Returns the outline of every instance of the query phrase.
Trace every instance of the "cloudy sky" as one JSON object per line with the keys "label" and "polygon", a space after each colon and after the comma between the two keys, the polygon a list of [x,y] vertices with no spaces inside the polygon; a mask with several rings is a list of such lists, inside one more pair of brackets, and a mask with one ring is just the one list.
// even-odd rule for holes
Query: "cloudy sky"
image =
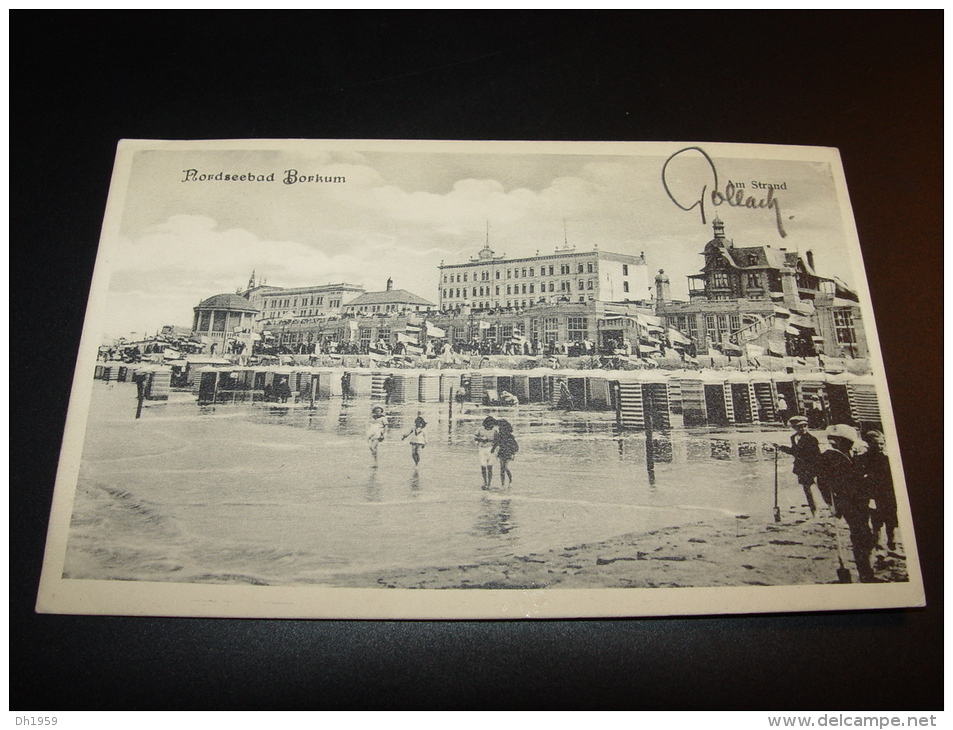
{"label": "cloudy sky", "polygon": [[[520,154],[403,151],[353,142],[353,151],[329,150],[316,143],[307,149],[194,151],[160,149],[135,152],[117,239],[111,241],[109,292],[104,335],[154,332],[164,324],[191,325],[192,309],[201,299],[244,286],[253,270],[270,285],[286,287],[345,282],[363,285],[369,291],[384,289],[386,280],[435,302],[439,263],[463,263],[481,248],[487,235],[496,255],[525,256],[550,252],[566,239],[579,250],[599,249],[623,253],[645,252],[652,276],[661,268],[667,271],[675,298],[688,296],[686,276],[701,269],[703,245],[712,237],[710,221],[717,212],[736,246],[766,245],[814,251],[819,272],[854,282],[829,166],[823,163],[737,159],[709,150],[723,191],[728,180],[745,182],[748,192],[762,199],[767,192],[751,190],[751,180],[787,184],[778,194],[786,237],[781,239],[773,211],[707,205],[708,224],[702,224],[700,210],[682,211],[661,185],[664,160],[684,146],[674,145],[656,155]],[[671,193],[687,207],[712,180],[711,166],[696,152],[675,157],[666,174]],[[204,174],[275,174],[275,182],[182,181],[189,168]],[[344,176],[344,184],[280,182],[290,168],[302,175]]]}

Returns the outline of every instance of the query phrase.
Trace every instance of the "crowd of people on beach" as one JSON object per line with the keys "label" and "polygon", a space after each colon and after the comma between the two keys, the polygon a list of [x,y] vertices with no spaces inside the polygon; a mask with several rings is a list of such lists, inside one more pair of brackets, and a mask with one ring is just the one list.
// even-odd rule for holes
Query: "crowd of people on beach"
{"label": "crowd of people on beach", "polygon": [[804,416],[798,415],[790,418],[788,422],[794,432],[790,438],[790,445],[775,444],[778,449],[793,456],[792,470],[804,492],[812,517],[818,517],[820,510],[812,492],[815,486],[826,507],[834,518],[844,520],[849,530],[854,560],[861,583],[877,582],[871,562],[871,555],[876,550],[882,550],[881,533],[885,535],[886,551],[896,551],[895,533],[898,523],[896,499],[888,456],[885,452],[885,437],[878,429],[867,430],[861,438],[856,429],[848,424],[834,424],[826,427],[825,434],[829,447],[822,451],[818,440],[810,431],[811,422]]}

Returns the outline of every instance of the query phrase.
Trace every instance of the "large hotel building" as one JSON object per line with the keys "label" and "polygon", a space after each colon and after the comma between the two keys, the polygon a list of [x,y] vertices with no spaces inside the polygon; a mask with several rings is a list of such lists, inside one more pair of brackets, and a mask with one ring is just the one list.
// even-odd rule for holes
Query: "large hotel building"
{"label": "large hotel building", "polygon": [[451,311],[465,306],[472,309],[527,308],[538,304],[581,303],[596,301],[645,301],[651,298],[648,269],[643,255],[635,256],[596,250],[583,252],[567,247],[548,254],[517,258],[497,257],[487,243],[476,257],[463,264],[441,264],[438,298],[440,311]]}
{"label": "large hotel building", "polygon": [[713,220],[714,238],[704,247],[705,268],[689,277],[689,301],[672,301],[668,277],[660,270],[651,287],[645,257],[598,250],[579,251],[566,245],[549,254],[512,258],[496,255],[488,243],[466,263],[439,265],[438,305],[408,291],[394,288],[390,279],[385,291],[365,292],[362,286],[343,283],[285,289],[250,280],[244,293],[215,296],[196,306],[192,332],[206,342],[224,345],[258,329],[267,341],[284,346],[328,341],[353,345],[366,352],[372,343],[404,343],[410,331],[424,338],[500,346],[520,341],[531,354],[553,351],[561,343],[591,343],[606,352],[630,345],[633,354],[669,357],[671,348],[688,349],[699,355],[724,355],[867,358],[868,353],[857,295],[839,281],[816,273],[813,255],[764,245],[738,246],[725,237],[723,221]]}

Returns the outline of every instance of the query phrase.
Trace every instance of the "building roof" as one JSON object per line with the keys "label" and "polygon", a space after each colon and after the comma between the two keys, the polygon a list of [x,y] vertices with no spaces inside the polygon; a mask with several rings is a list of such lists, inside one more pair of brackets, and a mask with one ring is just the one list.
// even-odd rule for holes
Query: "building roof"
{"label": "building roof", "polygon": [[767,268],[779,270],[785,266],[794,268],[800,263],[808,274],[821,279],[827,278],[817,274],[806,257],[795,251],[788,251],[767,246],[756,246],[752,247],[724,247],[719,249],[721,253],[733,267],[744,269],[760,269]]}
{"label": "building roof", "polygon": [[341,282],[343,283],[339,283],[288,288],[278,287],[266,287],[270,290],[262,293],[266,296],[282,296],[313,293],[325,293],[337,291],[363,291],[363,286]]}
{"label": "building roof", "polygon": [[226,293],[213,296],[201,302],[196,309],[210,309],[249,312],[259,312],[258,308],[253,305],[246,299],[238,294],[230,293]]}
{"label": "building roof", "polygon": [[389,290],[372,292],[366,292],[344,305],[346,308],[365,305],[398,304],[406,304],[428,306],[436,306],[436,305],[404,289]]}
{"label": "building roof", "polygon": [[559,249],[547,254],[540,253],[532,256],[521,256],[517,257],[495,256],[491,258],[472,258],[467,262],[455,264],[440,263],[439,269],[452,269],[482,266],[490,264],[503,265],[521,263],[533,263],[544,260],[548,261],[556,259],[596,257],[601,260],[608,259],[637,265],[645,263],[644,253],[634,254],[617,253],[600,249],[594,249],[586,251],[577,250],[574,248],[569,250]]}
{"label": "building roof", "polygon": [[781,268],[785,260],[784,252],[772,248],[768,246],[756,246],[754,247],[733,248],[725,249],[725,253],[729,256],[733,263],[740,268],[761,267]]}

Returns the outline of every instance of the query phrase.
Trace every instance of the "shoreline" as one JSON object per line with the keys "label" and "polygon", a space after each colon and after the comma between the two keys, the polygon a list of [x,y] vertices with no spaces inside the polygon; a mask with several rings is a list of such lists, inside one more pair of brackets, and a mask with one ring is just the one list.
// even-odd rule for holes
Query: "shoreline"
{"label": "shoreline", "polygon": [[[457,566],[437,566],[368,572],[335,578],[329,585],[340,587],[367,587],[371,585],[402,589],[502,589],[710,587],[813,585],[838,583],[837,532],[844,546],[845,564],[850,571],[852,582],[859,582],[852,555],[846,523],[828,514],[812,519],[806,507],[792,507],[782,514],[782,521],[768,523],[743,515],[668,527],[643,533],[628,533],[607,540],[523,554],[513,553],[500,558]],[[885,582],[909,581],[903,547],[899,544],[895,551],[875,550],[871,557],[876,577]]]}

